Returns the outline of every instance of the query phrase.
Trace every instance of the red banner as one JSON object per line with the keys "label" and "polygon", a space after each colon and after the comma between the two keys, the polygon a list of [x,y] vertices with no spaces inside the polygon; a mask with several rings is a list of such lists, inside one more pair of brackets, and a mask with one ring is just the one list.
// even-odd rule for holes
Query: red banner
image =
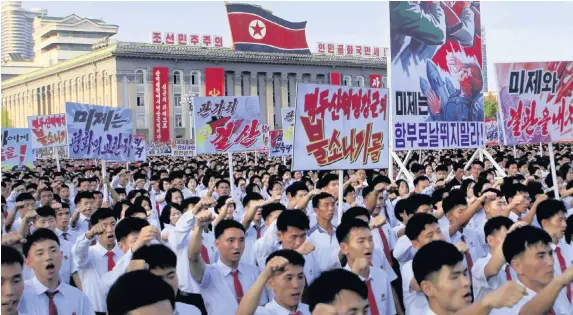
{"label": "red banner", "polygon": [[341,85],[341,73],[335,72],[331,72],[330,75],[330,84],[333,85]]}
{"label": "red banner", "polygon": [[224,78],[225,74],[223,68],[205,68],[205,86],[206,96],[225,96],[225,88],[224,84],[225,80]]}
{"label": "red banner", "polygon": [[382,88],[382,79],[380,74],[371,74],[370,77],[370,87],[373,88]]}
{"label": "red banner", "polygon": [[153,79],[154,107],[153,105],[154,138],[155,142],[167,142],[170,140],[169,113],[169,104],[168,81],[168,67],[153,67]]}

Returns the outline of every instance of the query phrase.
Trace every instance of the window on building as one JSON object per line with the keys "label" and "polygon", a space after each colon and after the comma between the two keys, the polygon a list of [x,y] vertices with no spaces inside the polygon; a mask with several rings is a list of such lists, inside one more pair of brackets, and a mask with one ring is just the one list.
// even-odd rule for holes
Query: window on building
{"label": "window on building", "polygon": [[228,96],[229,94],[228,87],[227,82],[228,84],[227,75],[225,72],[224,77],[224,84],[225,96]]}
{"label": "window on building", "polygon": [[179,71],[174,71],[173,76],[173,84],[176,85],[180,85],[181,83],[181,72]]}
{"label": "window on building", "polygon": [[137,70],[135,74],[135,79],[137,84],[144,84],[144,74],[143,70]]}
{"label": "window on building", "polygon": [[146,126],[146,116],[143,114],[141,114],[137,116],[137,120],[136,125],[137,123],[137,128],[145,128]]}
{"label": "window on building", "polygon": [[144,99],[144,94],[142,93],[138,93],[136,99],[136,106],[139,107],[143,107],[145,106]]}
{"label": "window on building", "polygon": [[241,75],[238,79],[240,80],[241,94],[239,95],[243,96],[247,95],[245,94],[246,82],[248,80],[244,80],[243,75],[242,77],[242,73]]}
{"label": "window on building", "polygon": [[343,85],[346,86],[352,86],[352,81],[351,76],[344,76],[343,79]]}
{"label": "window on building", "polygon": [[356,81],[357,81],[357,85],[360,87],[364,87],[364,77],[362,76],[357,76]]}
{"label": "window on building", "polygon": [[325,75],[323,74],[317,74],[317,84],[326,84]]}
{"label": "window on building", "polygon": [[181,94],[174,94],[174,100],[173,98],[174,106],[179,107],[181,106],[181,102],[182,102],[181,98]]}
{"label": "window on building", "polygon": [[198,73],[195,71],[194,70],[191,74],[191,85],[198,85],[199,80],[198,77]]}
{"label": "window on building", "polygon": [[175,126],[179,128],[180,128],[184,127],[183,122],[183,115],[181,114],[176,114],[175,117]]}

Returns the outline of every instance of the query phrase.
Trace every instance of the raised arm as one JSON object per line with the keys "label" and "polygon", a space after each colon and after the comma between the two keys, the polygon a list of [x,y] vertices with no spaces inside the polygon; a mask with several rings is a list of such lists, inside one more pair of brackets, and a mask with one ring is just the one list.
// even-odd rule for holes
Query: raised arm
{"label": "raised arm", "polygon": [[200,213],[196,216],[197,223],[194,228],[189,243],[188,253],[190,273],[193,278],[198,284],[202,283],[205,270],[205,263],[203,259],[200,254],[202,245],[202,234],[205,228],[215,219],[213,215],[209,211],[205,211]]}
{"label": "raised arm", "polygon": [[487,192],[481,196],[476,199],[462,214],[460,219],[454,221],[450,224],[449,231],[451,237],[457,232],[482,208],[484,201],[488,198],[492,200],[498,197],[494,192]]}
{"label": "raised arm", "polygon": [[273,203],[280,202],[281,196],[279,196],[265,201],[261,200],[253,201],[250,202],[247,209],[246,210],[244,218],[243,216],[242,224],[246,231],[247,230],[248,230],[253,219],[259,209],[269,204]]}
{"label": "raised arm", "polygon": [[[509,281],[495,291],[491,292],[479,300],[457,312],[456,315],[488,315],[494,309],[509,307],[512,307],[522,299],[524,295],[527,295],[526,289],[522,286],[514,282]],[[542,313],[534,313],[538,315]]]}

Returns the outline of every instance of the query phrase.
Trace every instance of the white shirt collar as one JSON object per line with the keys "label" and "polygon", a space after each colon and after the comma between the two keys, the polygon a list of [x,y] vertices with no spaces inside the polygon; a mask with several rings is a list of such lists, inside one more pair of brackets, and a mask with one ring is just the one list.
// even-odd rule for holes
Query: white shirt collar
{"label": "white shirt collar", "polygon": [[[371,275],[372,275],[371,269],[370,271],[369,269],[368,278],[365,278],[359,275],[358,274],[359,278],[363,281],[366,281],[372,279]],[[344,269],[346,270],[355,273],[351,270],[349,262],[344,266],[343,270]]]}
{"label": "white shirt collar", "polygon": [[[215,264],[217,269],[225,276],[229,275],[234,270],[230,268],[230,267],[226,265],[219,259]],[[240,263],[239,266],[237,269],[238,271],[240,268]]]}
{"label": "white shirt collar", "polygon": [[273,300],[266,305],[265,308],[272,310],[274,314],[279,315],[289,315],[295,313],[300,310],[300,303],[299,305],[295,311],[291,311],[278,304],[274,298]]}
{"label": "white shirt collar", "polygon": [[57,291],[63,294],[61,287],[62,283],[61,280],[56,290],[51,290],[43,284],[34,276],[31,281],[30,283],[37,295],[41,295],[46,293],[47,292],[52,292]]}

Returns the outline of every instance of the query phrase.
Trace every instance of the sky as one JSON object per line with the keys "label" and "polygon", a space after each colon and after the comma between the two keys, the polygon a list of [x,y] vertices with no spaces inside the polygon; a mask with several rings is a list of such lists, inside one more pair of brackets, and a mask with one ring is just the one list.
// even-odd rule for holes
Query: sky
{"label": "sky", "polygon": [[[504,62],[566,60],[573,60],[573,20],[569,17],[573,9],[573,2],[561,2],[539,1],[535,2],[509,1],[488,1],[481,3],[482,24],[486,29],[489,91],[496,90],[494,63]],[[153,2],[59,1],[23,1],[23,6],[28,9],[35,8],[47,9],[50,16],[66,16],[72,13],[82,17],[103,19],[107,23],[119,25],[119,34],[113,38],[122,41],[151,42],[151,33],[156,30],[165,32],[222,35],[225,47],[230,45],[230,32],[223,1],[196,2]],[[325,42],[389,47],[389,21],[388,2],[376,1],[357,2],[335,1],[300,2],[270,1],[266,2],[248,2],[260,5],[282,18],[294,22],[307,21],[307,41],[311,49],[315,51],[317,42]]]}

